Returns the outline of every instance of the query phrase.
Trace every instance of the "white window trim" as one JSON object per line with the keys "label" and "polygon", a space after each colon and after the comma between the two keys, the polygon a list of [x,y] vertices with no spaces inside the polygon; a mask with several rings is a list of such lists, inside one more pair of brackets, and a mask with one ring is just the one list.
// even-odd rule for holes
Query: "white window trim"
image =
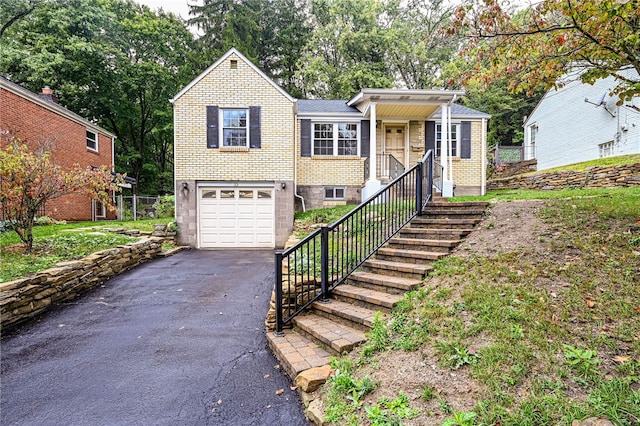
{"label": "white window trim", "polygon": [[[225,148],[250,148],[250,112],[248,107],[220,107],[218,112],[219,134],[219,147],[224,149]],[[232,110],[246,111],[246,141],[245,145],[238,145],[228,146],[224,144],[225,141],[224,136],[224,112]]]}
{"label": "white window trim", "polygon": [[95,147],[93,147],[89,146],[89,139],[88,135],[87,135],[85,143],[86,143],[86,147],[87,149],[92,151],[97,152],[99,151],[99,137],[98,133],[93,131],[94,130],[86,129],[86,133],[90,133],[94,135],[95,135]]}
{"label": "white window trim", "polygon": [[[615,144],[613,140],[612,141],[608,141],[603,143],[598,144],[599,152],[599,158],[605,158],[614,156],[614,154]],[[605,151],[606,148],[608,151],[607,155],[602,155]]]}
{"label": "white window trim", "polygon": [[[361,136],[360,122],[350,121],[312,121],[311,134],[311,154],[312,156],[329,157],[329,156],[336,157],[359,157],[361,150],[360,136]],[[338,124],[351,124],[356,125],[356,154],[344,155],[338,155]],[[331,124],[333,127],[333,147],[331,155],[325,154],[315,154],[315,124],[321,125],[324,124]]]}
{"label": "white window trim", "polygon": [[[341,201],[346,199],[346,187],[342,186],[324,186],[323,189],[323,196],[324,200],[335,201]],[[340,189],[344,192],[342,197],[336,197],[336,190],[337,190]],[[327,197],[326,191],[330,189],[331,189],[333,194],[333,197]]]}
{"label": "white window trim", "polygon": [[[456,154],[452,156],[455,158],[460,158],[461,142],[461,122],[452,122],[450,127],[456,127],[456,141],[455,139],[456,145]],[[437,137],[438,131],[438,127],[442,127],[441,123],[436,123],[435,134],[435,141],[436,147],[440,147],[441,143],[441,138],[439,141]],[[452,142],[451,138],[447,136],[448,143],[451,144]],[[449,153],[446,154],[449,156]]]}

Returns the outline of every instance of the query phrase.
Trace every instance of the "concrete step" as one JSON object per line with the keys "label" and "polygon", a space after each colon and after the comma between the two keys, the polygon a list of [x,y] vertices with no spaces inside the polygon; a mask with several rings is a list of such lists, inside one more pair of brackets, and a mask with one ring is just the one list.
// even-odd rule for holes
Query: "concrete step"
{"label": "concrete step", "polygon": [[324,346],[328,352],[338,355],[348,352],[366,340],[364,332],[360,330],[313,313],[307,313],[296,316],[293,320],[295,330],[306,337]]}
{"label": "concrete step", "polygon": [[426,216],[421,216],[421,217],[413,219],[410,224],[411,228],[425,227],[431,229],[466,229],[473,228],[476,224],[480,222],[480,219],[460,219],[438,218],[430,218]]}
{"label": "concrete step", "polygon": [[394,305],[404,298],[404,295],[386,293],[371,289],[356,286],[348,284],[341,284],[333,290],[332,295],[339,300],[376,311],[380,311],[386,313],[390,312]]}
{"label": "concrete step", "polygon": [[279,336],[272,332],[267,332],[267,338],[268,344],[272,351],[280,362],[281,366],[293,381],[299,373],[310,368],[320,367],[330,363],[331,354],[318,346],[315,342],[300,334],[292,330],[286,330],[283,335]]}
{"label": "concrete step", "polygon": [[366,332],[370,329],[375,315],[378,311],[360,306],[356,306],[350,303],[335,299],[331,299],[325,302],[314,302],[312,306],[314,313],[344,324],[352,326]]}
{"label": "concrete step", "polygon": [[406,238],[400,237],[393,237],[388,243],[388,247],[400,249],[415,250],[434,252],[449,253],[454,248],[458,246],[463,240],[459,239],[444,240],[432,239]]}
{"label": "concrete step", "polygon": [[429,265],[433,262],[447,255],[447,253],[416,250],[401,249],[384,247],[377,251],[376,259],[396,262],[409,263],[423,265]]}
{"label": "concrete step", "polygon": [[410,291],[418,287],[423,282],[422,278],[417,279],[383,275],[369,272],[359,271],[350,275],[348,279],[349,283],[355,286],[366,288],[386,293],[397,294],[401,294],[405,292]]}
{"label": "concrete step", "polygon": [[363,270],[366,272],[371,272],[382,275],[419,279],[423,279],[432,268],[430,265],[419,265],[415,264],[391,261],[374,259],[369,259],[363,263]]}

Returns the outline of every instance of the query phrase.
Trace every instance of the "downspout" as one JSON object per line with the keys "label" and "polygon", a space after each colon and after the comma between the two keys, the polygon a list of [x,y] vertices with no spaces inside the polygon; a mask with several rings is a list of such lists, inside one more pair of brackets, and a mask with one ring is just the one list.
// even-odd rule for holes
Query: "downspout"
{"label": "downspout", "polygon": [[297,183],[297,173],[298,153],[297,149],[298,145],[297,141],[298,137],[297,132],[297,121],[298,119],[296,115],[294,115],[294,132],[293,136],[294,148],[293,153],[294,151],[294,175],[293,179],[294,187],[294,197],[301,200],[302,208],[303,212],[306,212],[305,201],[303,197],[298,194]]}

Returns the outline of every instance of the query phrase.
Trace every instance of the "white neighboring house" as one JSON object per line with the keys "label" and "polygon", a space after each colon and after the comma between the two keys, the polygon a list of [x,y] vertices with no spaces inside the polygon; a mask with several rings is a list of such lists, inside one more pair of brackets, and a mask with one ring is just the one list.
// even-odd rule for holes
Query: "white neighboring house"
{"label": "white neighboring house", "polygon": [[536,158],[538,171],[555,167],[612,156],[640,153],[640,98],[637,97],[621,106],[615,105],[619,98],[608,95],[615,84],[613,76],[597,81],[594,85],[584,84],[575,78],[559,90],[552,89],[547,92],[524,123],[525,138],[524,143],[525,160]]}

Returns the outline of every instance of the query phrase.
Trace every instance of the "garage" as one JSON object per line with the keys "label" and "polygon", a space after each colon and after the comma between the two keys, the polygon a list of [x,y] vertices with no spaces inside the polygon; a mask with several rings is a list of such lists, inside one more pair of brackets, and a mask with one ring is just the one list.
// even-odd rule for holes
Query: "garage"
{"label": "garage", "polygon": [[273,248],[275,244],[274,212],[275,208],[273,186],[247,186],[238,184],[231,186],[202,186],[198,188],[198,206],[199,216],[198,235],[200,248]]}

